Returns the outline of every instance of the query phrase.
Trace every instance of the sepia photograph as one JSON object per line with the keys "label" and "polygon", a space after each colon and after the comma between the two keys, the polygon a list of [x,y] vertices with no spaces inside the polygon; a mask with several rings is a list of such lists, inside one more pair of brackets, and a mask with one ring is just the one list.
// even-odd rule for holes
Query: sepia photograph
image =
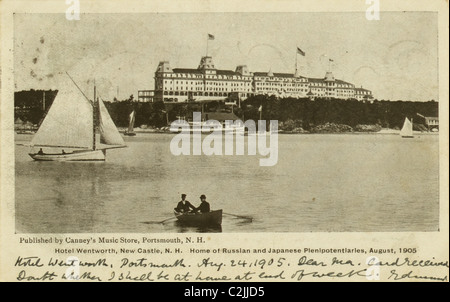
{"label": "sepia photograph", "polygon": [[365,12],[291,12],[113,13],[15,13],[13,18],[15,213],[15,233],[151,233],[222,232],[226,233],[303,232],[434,232],[439,230],[439,101],[439,96],[438,13],[418,12],[383,12],[381,20],[369,20]]}
{"label": "sepia photograph", "polygon": [[[14,1],[0,1],[1,80],[0,119],[0,281],[29,282],[160,282],[154,289],[174,298],[190,297],[225,298],[274,297],[287,290],[298,291],[297,282],[448,282],[448,3],[442,0],[341,0],[325,1],[293,0],[218,0],[124,1],[84,0]],[[269,284],[287,283],[282,291]]]}

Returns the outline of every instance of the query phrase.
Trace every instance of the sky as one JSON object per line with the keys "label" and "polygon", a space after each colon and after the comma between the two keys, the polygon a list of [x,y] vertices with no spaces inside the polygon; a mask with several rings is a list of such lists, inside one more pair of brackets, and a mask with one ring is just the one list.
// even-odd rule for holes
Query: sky
{"label": "sky", "polygon": [[[430,12],[383,12],[379,21],[366,19],[364,12],[341,13],[167,13],[81,14],[79,20],[67,20],[64,14],[14,14],[14,67],[15,91],[30,89],[58,89],[62,81],[68,81],[65,72],[70,74],[87,96],[93,91],[94,81],[100,95],[106,100],[125,99],[143,89],[154,89],[154,73],[160,60],[168,60],[173,68],[197,68],[201,57],[206,54],[207,33],[214,35],[215,39],[209,42],[208,52],[218,69],[235,70],[237,65],[247,65],[250,71],[294,73],[296,56],[300,74],[309,77],[324,77],[330,58],[334,61],[331,67],[334,77],[371,90],[376,99],[423,101],[438,100],[438,33],[437,14]],[[295,53],[298,46],[306,53],[304,57]]]}

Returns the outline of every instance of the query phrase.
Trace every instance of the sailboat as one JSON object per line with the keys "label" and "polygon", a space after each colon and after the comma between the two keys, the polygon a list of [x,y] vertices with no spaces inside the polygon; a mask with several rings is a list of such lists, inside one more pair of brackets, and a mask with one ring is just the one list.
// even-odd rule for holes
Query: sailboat
{"label": "sailboat", "polygon": [[411,121],[407,118],[406,117],[402,128],[400,132],[401,137],[404,138],[413,138],[413,127],[412,118]]}
{"label": "sailboat", "polygon": [[[97,98],[94,86],[94,101],[88,99],[73,81],[76,88],[68,85],[60,89],[56,97],[46,116],[30,144],[31,148],[40,147],[39,153],[28,153],[34,160],[41,161],[105,161],[107,149],[126,147],[122,137],[118,131],[108,112],[108,111],[102,100]],[[50,153],[44,153],[42,148],[51,148],[60,152]],[[98,136],[101,138],[97,141]]]}
{"label": "sailboat", "polygon": [[[257,131],[255,128],[255,132],[249,131],[251,132],[247,131],[244,135],[249,136],[265,136],[269,134],[273,130],[269,129],[270,132],[267,132],[265,128],[263,129],[264,128],[259,129],[259,125]],[[262,110],[263,108],[261,104],[259,108],[258,107],[259,116],[259,120],[262,121]]]}
{"label": "sailboat", "polygon": [[135,115],[135,111],[133,110],[130,115],[129,118],[129,125],[127,130],[126,130],[124,134],[128,136],[134,136],[137,134],[134,131]]}

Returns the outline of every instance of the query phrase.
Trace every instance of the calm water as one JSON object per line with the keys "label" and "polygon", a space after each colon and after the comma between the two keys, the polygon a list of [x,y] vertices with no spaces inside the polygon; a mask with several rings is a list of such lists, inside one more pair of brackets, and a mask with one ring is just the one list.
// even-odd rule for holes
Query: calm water
{"label": "calm water", "polygon": [[[213,231],[234,232],[248,232],[385,231],[437,231],[439,223],[438,135],[422,135],[413,139],[402,139],[396,135],[367,134],[331,135],[279,135],[279,163],[273,167],[259,167],[259,156],[173,156],[168,149],[173,134],[139,134],[135,137],[125,138],[129,148],[108,151],[106,162],[86,163],[54,162],[34,162],[28,155],[29,147],[16,146],[15,168],[16,172],[16,232],[45,233],[123,232],[127,233]],[[221,230],[202,230],[186,228],[171,220],[164,225],[147,223],[170,218],[181,193],[186,193],[193,204],[198,206],[200,194],[205,194],[213,209],[222,208],[225,212],[255,217],[252,222],[225,215]],[[30,135],[16,135],[16,142],[29,141]]]}

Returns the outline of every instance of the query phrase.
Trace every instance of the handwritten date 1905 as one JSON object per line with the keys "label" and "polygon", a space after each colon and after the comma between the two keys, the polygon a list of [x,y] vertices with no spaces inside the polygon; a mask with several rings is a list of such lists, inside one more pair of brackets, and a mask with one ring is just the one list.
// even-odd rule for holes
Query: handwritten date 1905
{"label": "handwritten date 1905", "polygon": [[216,262],[212,261],[210,257],[204,259],[196,266],[201,267],[212,267],[219,271],[225,266],[229,265],[231,267],[252,268],[256,268],[263,269],[268,266],[277,267],[283,267],[286,263],[286,258],[282,257],[278,258],[260,259],[253,259],[249,260],[241,259],[234,259],[230,260],[227,264],[223,262]]}
{"label": "handwritten date 1905", "polygon": [[257,259],[249,261],[243,260],[231,260],[230,263],[232,267],[253,267],[263,269],[267,266],[269,266],[280,267],[284,265],[286,261],[286,258],[282,257],[278,258],[262,259]]}

